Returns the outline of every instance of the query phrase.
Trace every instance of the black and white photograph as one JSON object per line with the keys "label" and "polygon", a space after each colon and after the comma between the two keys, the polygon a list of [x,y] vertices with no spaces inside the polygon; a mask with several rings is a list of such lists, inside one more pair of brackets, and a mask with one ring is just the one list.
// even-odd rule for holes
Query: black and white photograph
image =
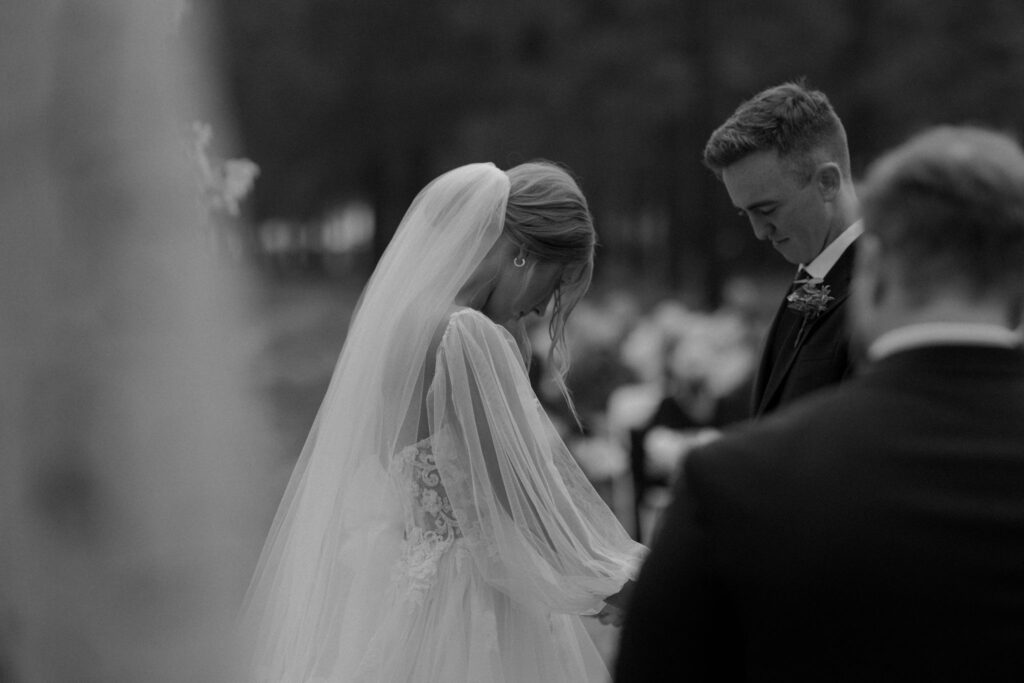
{"label": "black and white photograph", "polygon": [[1016,0],[505,0],[3,0],[0,20],[0,683],[389,683],[1024,682],[1024,4]]}

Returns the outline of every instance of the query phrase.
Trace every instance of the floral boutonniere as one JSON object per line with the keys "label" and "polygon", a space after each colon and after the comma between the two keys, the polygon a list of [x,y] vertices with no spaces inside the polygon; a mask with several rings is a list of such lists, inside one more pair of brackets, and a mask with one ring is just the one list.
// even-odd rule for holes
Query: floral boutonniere
{"label": "floral boutonniere", "polygon": [[813,320],[819,316],[826,310],[828,305],[835,297],[831,296],[829,286],[824,284],[823,279],[810,277],[797,281],[797,288],[786,297],[788,307],[804,316],[794,346],[799,346],[804,337],[808,321]]}
{"label": "floral boutonniere", "polygon": [[825,311],[829,303],[835,299],[830,294],[830,287],[824,284],[822,279],[808,277],[797,282],[798,287],[786,297],[788,302],[788,308],[812,319],[817,317]]}

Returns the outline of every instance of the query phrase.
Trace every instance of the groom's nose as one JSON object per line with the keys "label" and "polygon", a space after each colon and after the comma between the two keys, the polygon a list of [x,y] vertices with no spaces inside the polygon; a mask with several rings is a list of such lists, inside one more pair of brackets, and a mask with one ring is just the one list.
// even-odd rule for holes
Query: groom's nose
{"label": "groom's nose", "polygon": [[771,238],[775,231],[774,226],[769,222],[753,216],[749,219],[756,238],[761,241]]}

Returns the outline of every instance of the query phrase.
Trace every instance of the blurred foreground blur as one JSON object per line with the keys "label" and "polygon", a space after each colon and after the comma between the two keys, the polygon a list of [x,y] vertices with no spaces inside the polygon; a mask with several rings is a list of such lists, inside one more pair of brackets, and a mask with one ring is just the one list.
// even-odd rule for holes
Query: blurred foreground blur
{"label": "blurred foreground blur", "polygon": [[0,241],[0,511],[0,681],[231,681],[233,660],[230,626],[266,526],[266,511],[252,506],[261,499],[262,475],[274,440],[246,374],[253,357],[250,314],[237,271],[220,268],[210,255],[184,146],[187,118],[200,109],[208,81],[201,62],[202,45],[178,30],[183,3],[148,0],[14,0],[0,4],[0,165]]}

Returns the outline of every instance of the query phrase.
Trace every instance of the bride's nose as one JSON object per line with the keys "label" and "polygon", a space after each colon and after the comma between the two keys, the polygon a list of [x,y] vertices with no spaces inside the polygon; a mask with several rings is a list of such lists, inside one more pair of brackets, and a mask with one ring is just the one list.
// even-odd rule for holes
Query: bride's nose
{"label": "bride's nose", "polygon": [[553,292],[545,296],[530,312],[535,313],[539,316],[543,316],[546,312],[550,303],[553,293]]}

